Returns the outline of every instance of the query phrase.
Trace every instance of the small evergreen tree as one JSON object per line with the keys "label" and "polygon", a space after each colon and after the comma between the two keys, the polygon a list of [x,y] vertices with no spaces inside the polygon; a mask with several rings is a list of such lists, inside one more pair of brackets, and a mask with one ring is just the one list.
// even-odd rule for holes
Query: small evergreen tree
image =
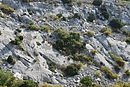
{"label": "small evergreen tree", "polygon": [[102,4],[102,0],[94,0],[92,4],[96,6],[100,6]]}

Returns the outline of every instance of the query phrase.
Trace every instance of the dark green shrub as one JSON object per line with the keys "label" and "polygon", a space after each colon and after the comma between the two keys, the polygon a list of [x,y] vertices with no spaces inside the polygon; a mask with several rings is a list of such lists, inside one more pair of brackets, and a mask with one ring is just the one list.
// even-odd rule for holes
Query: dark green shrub
{"label": "dark green shrub", "polygon": [[72,32],[68,33],[64,30],[60,29],[58,29],[54,31],[57,35],[58,36],[58,40],[54,43],[53,42],[53,47],[59,51],[61,53],[65,55],[68,55],[78,53],[82,50],[84,49],[85,45],[85,43],[80,41],[80,33],[76,32]]}
{"label": "dark green shrub", "polygon": [[67,20],[66,17],[62,17],[62,20],[65,21]]}
{"label": "dark green shrub", "polygon": [[10,64],[14,65],[15,63],[15,61],[11,55],[9,55],[7,59],[7,62]]}
{"label": "dark green shrub", "polygon": [[73,76],[78,74],[78,69],[73,65],[68,65],[66,69],[65,70],[65,74],[69,76]]}
{"label": "dark green shrub", "polygon": [[100,6],[102,4],[102,0],[94,0],[92,4],[96,6]]}
{"label": "dark green shrub", "polygon": [[103,11],[102,14],[106,20],[107,19],[109,18],[109,15],[107,11]]}
{"label": "dark green shrub", "polygon": [[75,13],[73,17],[74,18],[81,19],[81,15],[80,15],[77,13]]}
{"label": "dark green shrub", "polygon": [[81,77],[80,82],[87,87],[91,87],[92,85],[93,80],[92,79],[90,76],[86,76],[82,78]]}
{"label": "dark green shrub", "polygon": [[62,14],[59,14],[55,15],[59,17],[57,18],[61,18],[62,16]]}
{"label": "dark green shrub", "polygon": [[94,15],[95,14],[89,14],[88,19],[86,19],[90,22],[92,22],[96,19]]}
{"label": "dark green shrub", "polygon": [[5,4],[0,4],[0,10],[4,11],[2,12],[4,13],[8,13],[9,14],[15,11],[14,9],[10,7]]}
{"label": "dark green shrub", "polygon": [[116,18],[112,20],[111,20],[109,24],[111,27],[115,28],[119,28],[119,30],[122,26],[123,28],[123,23],[122,23]]}
{"label": "dark green shrub", "polygon": [[71,4],[72,2],[72,0],[63,0],[61,1],[65,4]]}

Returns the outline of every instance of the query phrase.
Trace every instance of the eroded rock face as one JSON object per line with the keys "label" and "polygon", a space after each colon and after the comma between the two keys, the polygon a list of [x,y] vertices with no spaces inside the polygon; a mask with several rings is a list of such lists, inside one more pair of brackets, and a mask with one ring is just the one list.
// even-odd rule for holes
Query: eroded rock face
{"label": "eroded rock face", "polygon": [[[108,20],[104,19],[98,7],[91,5],[86,6],[84,3],[80,7],[76,4],[73,5],[71,9],[66,9],[61,1],[54,1],[53,5],[46,2],[39,2],[23,3],[19,0],[2,0],[2,3],[4,3],[14,8],[15,12],[11,14],[7,15],[5,19],[0,17],[0,30],[2,33],[0,36],[0,58],[3,60],[4,64],[0,63],[1,68],[5,70],[10,69],[13,74],[17,76],[18,75],[20,75],[20,78],[27,79],[31,79],[38,82],[49,82],[62,84],[62,85],[67,87],[72,86],[74,87],[80,83],[80,78],[81,78],[87,75],[91,76],[94,80],[96,82],[97,77],[95,77],[95,72],[103,65],[108,66],[111,70],[115,71],[113,69],[116,62],[112,59],[108,53],[111,51],[118,56],[122,57],[123,60],[127,60],[126,65],[124,68],[123,72],[120,73],[120,75],[124,81],[127,80],[123,78],[123,76],[125,72],[130,66],[129,64],[130,60],[130,45],[125,42],[123,42],[119,40],[121,36],[115,34],[115,37],[105,35],[100,32],[101,28],[106,27],[104,26],[109,27],[108,22],[113,18],[119,18],[122,22],[126,24],[122,29],[125,29],[130,30],[128,24],[130,23],[129,19],[130,19],[130,7],[129,5],[122,7],[114,4],[118,2],[115,0],[110,0],[106,2],[103,3],[103,4],[110,15],[111,16]],[[55,49],[53,48],[51,43],[52,43],[57,40],[56,39],[51,33],[52,32],[47,33],[40,30],[39,31],[29,30],[27,28],[27,24],[33,22],[40,28],[40,26],[46,24],[50,26],[54,29],[58,28],[62,28],[66,30],[67,31],[77,31],[81,33],[80,39],[83,41],[87,40],[88,42],[85,49],[83,53],[86,53],[92,57],[94,61],[94,64],[92,65],[85,64],[79,71],[79,75],[77,75],[73,77],[67,77],[62,74],[57,68],[54,72],[50,71],[47,63],[47,59],[55,63],[59,66],[66,66],[74,62],[71,58],[68,61],[68,57],[61,54]],[[16,45],[9,43],[12,42],[10,41],[15,39],[17,35],[22,35],[24,38],[21,44],[22,48],[23,46],[24,51],[23,51]],[[97,13],[102,16],[98,18],[92,23],[91,23],[87,21],[88,13],[92,13],[96,16]],[[102,74],[101,78],[102,78],[101,84],[111,84],[115,81],[112,81],[107,78],[106,78],[104,73],[100,73]],[[48,17],[49,14],[53,15],[62,14],[65,18],[66,16],[66,20],[61,20],[61,18],[57,19],[53,19]],[[14,65],[9,65],[6,61],[9,55],[12,55],[16,62]],[[94,31],[94,36],[91,37],[83,35],[87,30],[91,30]],[[72,16],[76,13],[80,14],[81,18],[82,19],[74,18]],[[93,49],[94,49],[98,51],[95,55],[92,55],[89,51]],[[22,33],[15,34],[16,30],[16,29],[20,29]],[[52,35],[52,37],[49,36]],[[37,44],[40,43],[39,45]]]}

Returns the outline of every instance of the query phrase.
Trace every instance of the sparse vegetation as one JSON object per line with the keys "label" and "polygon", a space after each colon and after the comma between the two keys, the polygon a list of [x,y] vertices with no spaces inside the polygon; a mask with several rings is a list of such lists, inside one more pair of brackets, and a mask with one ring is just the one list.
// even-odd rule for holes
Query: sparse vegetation
{"label": "sparse vegetation", "polygon": [[113,73],[107,66],[102,66],[101,69],[107,76],[109,78],[114,79],[118,78],[118,75]]}
{"label": "sparse vegetation", "polygon": [[100,32],[101,32],[107,36],[111,35],[112,33],[111,29],[109,29],[105,27],[101,29]]}
{"label": "sparse vegetation", "polygon": [[81,63],[85,63],[91,61],[92,62],[93,61],[91,57],[85,54],[79,54],[77,53],[72,56],[71,57],[73,60],[83,62]]}
{"label": "sparse vegetation", "polygon": [[16,45],[22,50],[24,51],[24,49],[21,44],[24,38],[22,37],[24,36],[18,36],[14,39],[16,40],[11,40],[11,42],[9,43]]}
{"label": "sparse vegetation", "polygon": [[59,18],[57,15],[52,14],[48,14],[48,16],[50,19],[51,20],[55,20]]}
{"label": "sparse vegetation", "polygon": [[9,14],[15,11],[14,9],[5,4],[0,4],[0,11],[1,9],[3,13]]}
{"label": "sparse vegetation", "polygon": [[41,30],[47,32],[48,32],[53,29],[49,26],[50,25],[44,24],[45,25],[41,26]]}
{"label": "sparse vegetation", "polygon": [[8,17],[7,16],[5,13],[1,14],[0,12],[0,17],[4,18]]}
{"label": "sparse vegetation", "polygon": [[101,77],[101,73],[97,71],[96,73],[95,71],[95,75],[98,77]]}
{"label": "sparse vegetation", "polygon": [[91,49],[90,52],[91,53],[94,55],[98,52],[97,50],[93,49]]}
{"label": "sparse vegetation", "polygon": [[29,30],[34,30],[38,31],[39,30],[37,26],[32,22],[28,24],[27,27]]}
{"label": "sparse vegetation", "polygon": [[94,36],[94,32],[90,30],[86,30],[88,31],[84,32],[84,35],[86,35],[90,37]]}
{"label": "sparse vegetation", "polygon": [[58,84],[53,84],[45,83],[39,86],[40,87],[62,87],[62,86]]}

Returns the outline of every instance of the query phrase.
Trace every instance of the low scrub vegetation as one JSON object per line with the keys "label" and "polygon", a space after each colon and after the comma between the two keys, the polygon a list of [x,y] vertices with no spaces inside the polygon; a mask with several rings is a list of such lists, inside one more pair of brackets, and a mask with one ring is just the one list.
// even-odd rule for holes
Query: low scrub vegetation
{"label": "low scrub vegetation", "polygon": [[102,71],[106,74],[108,78],[113,79],[119,78],[118,77],[118,75],[113,73],[107,66],[102,66],[101,68],[101,72]]}
{"label": "low scrub vegetation", "polygon": [[35,31],[39,30],[37,26],[32,22],[28,24],[27,27],[29,30],[37,30]]}
{"label": "low scrub vegetation", "polygon": [[71,57],[73,60],[83,62],[81,63],[85,63],[91,61],[92,63],[93,59],[88,55],[84,54],[79,54],[77,53],[72,56]]}
{"label": "low scrub vegetation", "polygon": [[42,84],[38,87],[63,87],[61,85],[57,84],[44,83],[45,84]]}
{"label": "low scrub vegetation", "polygon": [[125,62],[121,57],[117,56],[112,52],[109,52],[110,57],[115,61],[116,61],[116,62],[120,67],[124,67],[125,63]]}
{"label": "low scrub vegetation", "polygon": [[21,44],[24,38],[22,37],[24,36],[17,36],[13,41],[12,39],[10,43],[16,45],[22,50],[24,51],[24,50]]}
{"label": "low scrub vegetation", "polygon": [[49,26],[50,25],[44,24],[45,25],[41,26],[41,30],[45,32],[48,32],[53,29]]}
{"label": "low scrub vegetation", "polygon": [[90,37],[94,36],[94,32],[90,30],[86,30],[88,31],[84,32],[84,35],[86,35]]}
{"label": "low scrub vegetation", "polygon": [[101,32],[107,36],[111,35],[112,33],[111,29],[109,29],[105,27],[101,29],[100,32]]}
{"label": "low scrub vegetation", "polygon": [[15,11],[14,9],[5,4],[0,4],[0,11],[1,9],[3,13],[9,14]]}

